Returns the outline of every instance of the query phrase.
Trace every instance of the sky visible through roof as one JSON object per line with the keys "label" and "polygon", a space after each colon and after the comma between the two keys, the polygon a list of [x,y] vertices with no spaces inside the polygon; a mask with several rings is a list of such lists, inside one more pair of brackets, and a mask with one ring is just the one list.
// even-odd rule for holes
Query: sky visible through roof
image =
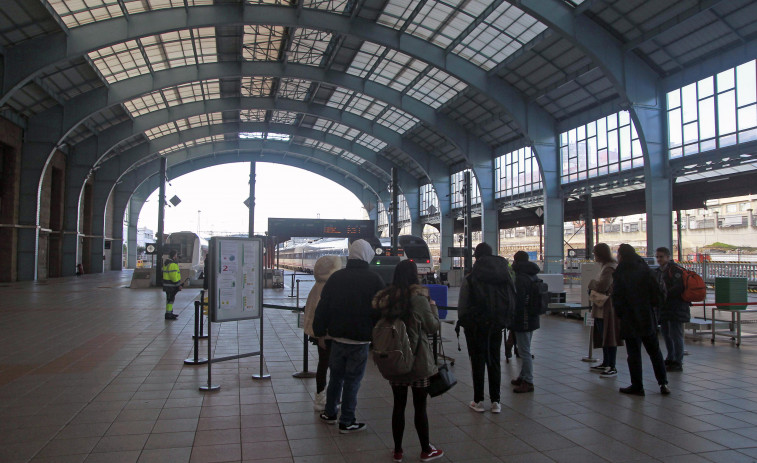
{"label": "sky visible through roof", "polygon": [[[165,224],[166,233],[181,231],[197,232],[199,223],[200,236],[207,238],[212,233],[248,233],[248,209],[243,203],[249,195],[249,163],[235,163],[206,168],[172,180],[166,187],[167,200],[177,195],[182,201],[178,206],[166,207]],[[368,219],[360,202],[350,191],[330,180],[319,175],[294,167],[258,162],[256,168],[257,177],[256,186],[255,231],[259,235],[267,231],[268,217],[342,219]],[[148,199],[141,211],[138,226],[157,231],[158,203],[157,189]]]}

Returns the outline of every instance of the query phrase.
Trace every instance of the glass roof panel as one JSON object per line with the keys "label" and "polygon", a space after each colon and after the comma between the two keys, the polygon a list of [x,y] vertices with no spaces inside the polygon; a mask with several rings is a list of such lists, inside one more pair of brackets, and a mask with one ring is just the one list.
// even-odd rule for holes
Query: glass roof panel
{"label": "glass roof panel", "polygon": [[242,139],[264,139],[265,137],[265,133],[263,132],[240,132],[239,134],[239,138]]}
{"label": "glass roof panel", "polygon": [[258,110],[252,109],[254,110],[244,110],[240,111],[240,120],[243,122],[264,122],[266,116],[267,110]]}
{"label": "glass roof panel", "polygon": [[361,165],[366,162],[364,159],[348,151],[330,144],[307,138],[302,141],[302,145],[314,148],[342,158],[351,162],[357,165]]}
{"label": "glass roof panel", "polygon": [[289,78],[281,78],[280,85],[278,91],[278,96],[282,98],[292,99],[302,101],[306,99],[310,89],[312,82],[308,80]]}
{"label": "glass roof panel", "polygon": [[197,64],[217,62],[217,54],[214,28],[201,28],[176,31],[129,41],[100,49],[89,53],[89,57],[106,80],[111,83],[155,71],[182,66]]}
{"label": "glass roof panel", "polygon": [[279,26],[259,25],[248,25],[244,27],[244,31],[242,56],[244,60],[251,61],[278,61],[283,50],[284,36],[284,27]]}
{"label": "glass roof panel", "polygon": [[332,33],[310,29],[298,28],[295,32],[293,40],[287,55],[288,61],[302,64],[319,66],[323,60],[327,49],[332,39]]}
{"label": "glass roof panel", "polygon": [[285,0],[245,0],[245,2],[249,4],[262,5],[272,5],[293,6],[295,3],[295,1]]}
{"label": "glass roof panel", "polygon": [[146,61],[139,48],[137,41],[133,40],[102,48],[89,53],[88,56],[94,65],[109,83],[113,83],[125,79],[148,73],[149,71]]}
{"label": "glass roof panel", "polygon": [[151,140],[180,131],[216,124],[219,124],[223,122],[222,113],[216,112],[217,113],[204,114],[193,116],[175,121],[173,121],[145,131],[145,135]]}
{"label": "glass roof panel", "polygon": [[125,107],[132,117],[137,117],[144,114],[169,107],[193,102],[220,98],[220,84],[218,79],[211,79],[211,80],[192,82],[151,92],[123,103]]}
{"label": "glass roof panel", "polygon": [[453,51],[462,57],[471,61],[484,69],[489,70],[505,59],[548,27],[541,23],[518,8],[505,2],[492,13],[457,45]]}
{"label": "glass roof panel", "polygon": [[270,77],[254,76],[252,77],[243,77],[241,82],[242,92],[242,96],[249,97],[256,97],[269,96],[271,95],[274,78]]}
{"label": "glass roof panel", "polygon": [[345,14],[349,4],[348,0],[303,0],[303,8],[309,8],[325,10],[338,13]]}
{"label": "glass roof panel", "polygon": [[185,1],[186,1],[186,6],[197,6],[212,5],[214,0],[123,0],[123,2],[129,14],[134,14],[149,11],[170,8],[181,8],[185,7]]}
{"label": "glass roof panel", "polygon": [[408,130],[418,124],[419,120],[405,112],[392,107],[383,114],[377,122],[401,134],[405,133]]}
{"label": "glass roof panel", "polygon": [[274,123],[288,124],[292,125],[295,124],[297,120],[298,113],[287,111],[272,111],[271,122]]}
{"label": "glass roof panel", "polygon": [[362,78],[366,76],[373,68],[376,62],[380,60],[368,79],[387,85],[399,91],[403,91],[429,66],[425,63],[395,50],[388,50],[384,47],[370,42],[364,42],[347,72]]}
{"label": "glass roof panel", "polygon": [[49,4],[60,17],[63,22],[68,28],[72,28],[102,20],[123,16],[123,13],[119,5],[117,0],[48,0]]}
{"label": "glass roof panel", "polygon": [[387,105],[373,98],[357,92],[349,103],[345,109],[350,112],[359,115],[368,119],[373,120],[387,108]]}
{"label": "glass roof panel", "polygon": [[173,121],[150,129],[144,132],[148,139],[152,140],[174,133],[178,132],[178,129]]}
{"label": "glass roof panel", "polygon": [[326,105],[333,108],[342,109],[348,103],[354,92],[341,87],[335,87],[333,92]]}
{"label": "glass roof panel", "polygon": [[268,140],[281,141],[290,141],[291,139],[291,135],[287,134],[273,133],[267,133],[267,138]]}
{"label": "glass roof panel", "polygon": [[[440,1],[426,1],[419,12],[407,27],[406,32],[430,41],[439,46],[445,48],[465,30],[485,9],[489,5],[490,1],[475,0],[471,1],[457,0],[444,0]],[[377,22],[399,30],[405,25],[420,1],[416,0],[390,0]]]}
{"label": "glass roof panel", "polygon": [[376,152],[378,152],[385,148],[387,145],[386,143],[368,134],[362,134],[356,141],[360,144]]}
{"label": "glass roof panel", "polygon": [[466,84],[441,70],[434,67],[419,81],[408,91],[408,95],[423,102],[436,109],[454,97],[467,88]]}
{"label": "glass roof panel", "polygon": [[153,71],[158,71],[166,69],[189,65],[216,62],[217,56],[215,32],[214,28],[195,29],[183,30],[165,33],[155,36],[147,37],[140,40]]}

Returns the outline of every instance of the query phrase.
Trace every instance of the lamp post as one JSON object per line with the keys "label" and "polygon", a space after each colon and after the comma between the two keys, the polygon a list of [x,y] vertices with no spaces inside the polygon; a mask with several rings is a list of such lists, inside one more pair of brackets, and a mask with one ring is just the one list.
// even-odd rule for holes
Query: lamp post
{"label": "lamp post", "polygon": [[200,234],[201,214],[201,210],[198,210],[197,213],[198,213],[197,224],[197,231],[198,237]]}

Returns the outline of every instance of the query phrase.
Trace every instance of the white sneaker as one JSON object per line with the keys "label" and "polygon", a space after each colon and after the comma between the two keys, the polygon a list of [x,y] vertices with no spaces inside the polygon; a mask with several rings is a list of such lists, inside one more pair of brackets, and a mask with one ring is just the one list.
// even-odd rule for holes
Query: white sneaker
{"label": "white sneaker", "polygon": [[499,402],[492,402],[491,411],[493,413],[500,413],[501,411],[501,406]]}
{"label": "white sneaker", "polygon": [[477,402],[471,401],[469,405],[470,408],[475,411],[481,413],[483,413],[485,410],[483,406],[483,402]]}
{"label": "white sneaker", "polygon": [[313,405],[314,411],[319,412],[324,411],[327,399],[326,396],[326,391],[325,389],[319,393],[316,394]]}

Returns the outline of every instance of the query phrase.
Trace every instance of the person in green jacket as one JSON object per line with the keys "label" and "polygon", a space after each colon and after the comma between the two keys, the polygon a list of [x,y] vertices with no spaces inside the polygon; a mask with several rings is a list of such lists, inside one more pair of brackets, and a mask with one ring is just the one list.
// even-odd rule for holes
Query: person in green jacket
{"label": "person in green jacket", "polygon": [[392,285],[376,294],[373,300],[373,307],[381,312],[381,318],[392,320],[399,318],[405,322],[410,345],[417,346],[414,353],[415,361],[411,372],[401,377],[392,378],[390,382],[394,398],[392,421],[392,430],[394,442],[393,461],[401,462],[403,458],[402,443],[405,425],[405,410],[407,403],[408,387],[412,389],[413,402],[415,413],[414,422],[421,446],[420,461],[426,462],[441,458],[445,453],[429,443],[429,425],[427,413],[427,389],[430,383],[429,378],[437,372],[437,368],[428,336],[439,330],[440,324],[437,307],[428,296],[428,290],[419,284],[416,264],[410,260],[404,260],[397,265],[394,272]]}
{"label": "person in green jacket", "polygon": [[178,252],[176,250],[172,250],[169,255],[169,259],[166,259],[162,268],[163,282],[163,290],[166,294],[166,305],[165,320],[175,320],[179,316],[173,313],[173,305],[176,295],[181,289],[181,279],[180,270],[176,260],[178,256]]}

